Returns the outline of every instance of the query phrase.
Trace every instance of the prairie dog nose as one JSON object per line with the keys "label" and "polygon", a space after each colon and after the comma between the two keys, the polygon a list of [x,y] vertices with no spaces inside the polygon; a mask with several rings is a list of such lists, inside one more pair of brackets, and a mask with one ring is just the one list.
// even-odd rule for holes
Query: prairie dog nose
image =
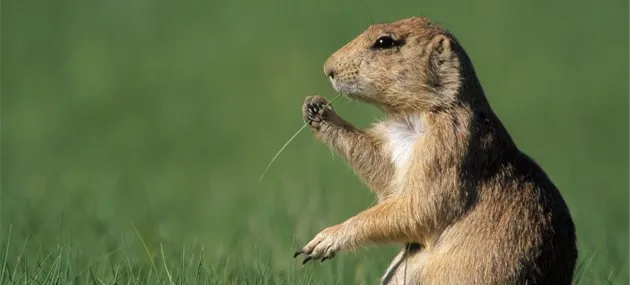
{"label": "prairie dog nose", "polygon": [[330,79],[334,79],[335,75],[335,71],[331,68],[325,68],[324,73],[325,71],[325,73]]}
{"label": "prairie dog nose", "polygon": [[334,79],[337,74],[337,69],[335,68],[337,64],[336,58],[333,53],[325,62],[324,65],[324,72],[330,79]]}

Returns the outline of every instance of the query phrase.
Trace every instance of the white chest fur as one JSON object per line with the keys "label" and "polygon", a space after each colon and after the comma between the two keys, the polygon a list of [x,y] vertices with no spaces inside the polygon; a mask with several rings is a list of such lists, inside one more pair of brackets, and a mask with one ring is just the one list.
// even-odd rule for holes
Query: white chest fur
{"label": "white chest fur", "polygon": [[415,144],[425,131],[424,125],[421,117],[417,116],[407,117],[399,120],[388,122],[386,126],[386,138],[388,142],[388,150],[392,163],[398,168],[400,168],[407,164],[413,153],[414,147]]}

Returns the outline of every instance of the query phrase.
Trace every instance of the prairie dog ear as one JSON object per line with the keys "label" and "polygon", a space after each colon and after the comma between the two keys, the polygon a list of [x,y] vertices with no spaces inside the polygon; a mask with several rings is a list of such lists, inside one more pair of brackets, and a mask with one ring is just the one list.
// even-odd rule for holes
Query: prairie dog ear
{"label": "prairie dog ear", "polygon": [[449,37],[442,35],[436,35],[430,42],[428,46],[429,50],[428,71],[428,84],[435,88],[442,88],[446,81],[451,81],[452,78],[457,72],[456,62],[452,45],[452,41]]}
{"label": "prairie dog ear", "polygon": [[443,35],[436,35],[431,41],[429,46],[431,51],[431,57],[433,57],[444,60],[448,58],[452,53],[451,40],[447,37]]}

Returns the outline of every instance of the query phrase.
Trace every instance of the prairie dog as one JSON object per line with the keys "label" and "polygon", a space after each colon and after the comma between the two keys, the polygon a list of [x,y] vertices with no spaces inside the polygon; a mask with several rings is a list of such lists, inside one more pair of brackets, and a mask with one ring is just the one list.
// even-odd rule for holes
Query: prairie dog
{"label": "prairie dog", "polygon": [[325,62],[324,71],[335,89],[350,98],[376,105],[386,114],[386,119],[367,130],[357,129],[337,115],[325,98],[317,96],[306,97],[303,107],[303,116],[317,137],[338,153],[353,169],[358,176],[378,197],[378,204],[339,224],[324,229],[295,254],[305,254],[305,261],[332,258],[338,252],[376,243],[397,243],[405,245],[380,280],[385,284],[570,284],[577,256],[574,225],[567,207],[560,193],[542,169],[530,158],[519,150],[489,104],[469,58],[460,44],[450,32],[426,18],[414,17],[390,23],[374,25],[330,56]]}

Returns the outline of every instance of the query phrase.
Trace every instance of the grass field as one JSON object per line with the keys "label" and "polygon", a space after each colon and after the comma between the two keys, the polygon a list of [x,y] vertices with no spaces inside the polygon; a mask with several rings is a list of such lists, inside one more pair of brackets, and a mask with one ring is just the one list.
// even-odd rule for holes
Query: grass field
{"label": "grass field", "polygon": [[[373,0],[309,1],[150,1],[2,0],[1,137],[0,284],[375,284],[397,250],[396,246],[374,246],[305,267],[292,258],[292,252],[324,227],[343,221],[375,201],[342,161],[305,131],[292,142],[259,184],[258,178],[277,149],[301,126],[301,104],[305,95],[336,95],[321,70],[326,57],[370,24],[415,15],[429,16],[450,29],[468,50],[491,103],[521,149],[537,160],[563,193],[576,223],[580,257],[577,284],[629,284],[628,139],[628,1],[599,1],[402,1],[394,3]],[[382,116],[374,108],[342,99],[335,102],[338,112],[361,127]]]}

